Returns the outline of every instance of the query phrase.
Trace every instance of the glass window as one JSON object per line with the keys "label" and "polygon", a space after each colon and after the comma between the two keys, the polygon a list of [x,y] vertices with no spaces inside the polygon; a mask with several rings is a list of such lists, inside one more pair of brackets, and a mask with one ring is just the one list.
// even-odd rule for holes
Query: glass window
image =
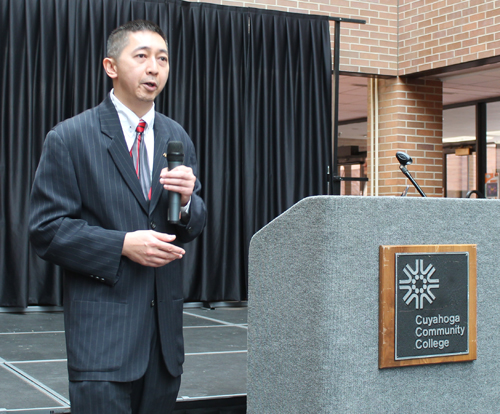
{"label": "glass window", "polygon": [[458,108],[448,109],[443,111],[443,149],[445,154],[446,178],[446,192],[445,197],[456,198],[461,198],[465,197],[468,191],[475,189],[476,165],[475,144],[476,146],[476,135],[475,106],[468,106]]}
{"label": "glass window", "polygon": [[475,153],[468,155],[455,155],[454,153],[446,154],[446,166],[447,170],[446,179],[447,179],[446,186],[446,197],[455,198],[464,198],[467,194],[468,191],[475,189],[476,165],[475,163],[476,159]]}

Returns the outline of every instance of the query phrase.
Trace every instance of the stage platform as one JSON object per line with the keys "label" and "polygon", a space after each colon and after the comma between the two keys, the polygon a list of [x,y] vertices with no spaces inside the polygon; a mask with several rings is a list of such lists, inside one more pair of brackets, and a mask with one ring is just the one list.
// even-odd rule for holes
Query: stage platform
{"label": "stage platform", "polygon": [[[184,308],[184,330],[186,358],[183,377],[175,412],[177,414],[241,414],[246,412],[247,332],[247,307],[223,307],[211,309],[188,307]],[[21,313],[0,312],[0,413],[70,413],[63,318],[62,312],[30,312]]]}

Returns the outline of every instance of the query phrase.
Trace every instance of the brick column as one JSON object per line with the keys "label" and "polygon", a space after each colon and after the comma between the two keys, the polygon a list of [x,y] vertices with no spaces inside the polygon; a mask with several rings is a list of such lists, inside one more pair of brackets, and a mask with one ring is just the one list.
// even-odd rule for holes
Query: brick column
{"label": "brick column", "polygon": [[395,157],[396,151],[403,151],[412,157],[413,162],[408,169],[427,196],[442,197],[443,187],[442,116],[442,82],[438,80],[431,80],[396,78],[378,80],[378,154],[374,154],[378,161],[378,183],[375,182],[377,176],[371,176],[373,170],[371,165],[372,127],[375,123],[371,103],[375,101],[375,94],[373,88],[368,88],[368,139],[367,170],[369,181],[367,195],[377,195],[372,189],[371,183],[378,184],[378,196],[397,196],[403,192],[407,184],[411,186],[407,196],[420,196],[409,180],[402,173],[399,169],[399,163]]}

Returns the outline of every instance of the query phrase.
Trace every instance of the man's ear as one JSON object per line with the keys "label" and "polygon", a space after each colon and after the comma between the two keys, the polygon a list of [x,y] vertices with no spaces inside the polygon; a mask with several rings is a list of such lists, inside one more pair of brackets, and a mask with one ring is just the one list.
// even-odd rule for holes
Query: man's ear
{"label": "man's ear", "polygon": [[117,66],[116,62],[114,58],[106,57],[103,61],[103,65],[104,69],[109,77],[113,79],[117,78],[118,74],[117,73]]}

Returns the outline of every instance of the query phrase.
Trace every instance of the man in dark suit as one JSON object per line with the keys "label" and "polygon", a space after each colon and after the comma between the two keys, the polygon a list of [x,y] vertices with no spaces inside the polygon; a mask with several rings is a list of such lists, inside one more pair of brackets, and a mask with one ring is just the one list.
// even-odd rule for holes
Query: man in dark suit
{"label": "man in dark suit", "polygon": [[[179,243],[189,242],[199,235],[205,225],[206,209],[199,193],[201,186],[196,177],[197,164],[193,143],[179,124],[154,110],[154,100],[165,86],[169,72],[168,51],[165,36],[159,27],[147,21],[133,21],[115,29],[108,40],[108,53],[103,62],[105,71],[113,81],[113,89],[100,105],[59,124],[48,133],[32,190],[29,236],[38,255],[65,268],[64,301],[66,338],[72,414],[169,413],[173,408],[180,384],[184,355],[182,329],[183,294],[180,261],[185,253]],[[165,155],[169,141],[182,141],[185,155],[184,165],[168,171]],[[180,194],[181,214],[179,223],[169,223],[167,213],[169,196],[173,191]]]}

